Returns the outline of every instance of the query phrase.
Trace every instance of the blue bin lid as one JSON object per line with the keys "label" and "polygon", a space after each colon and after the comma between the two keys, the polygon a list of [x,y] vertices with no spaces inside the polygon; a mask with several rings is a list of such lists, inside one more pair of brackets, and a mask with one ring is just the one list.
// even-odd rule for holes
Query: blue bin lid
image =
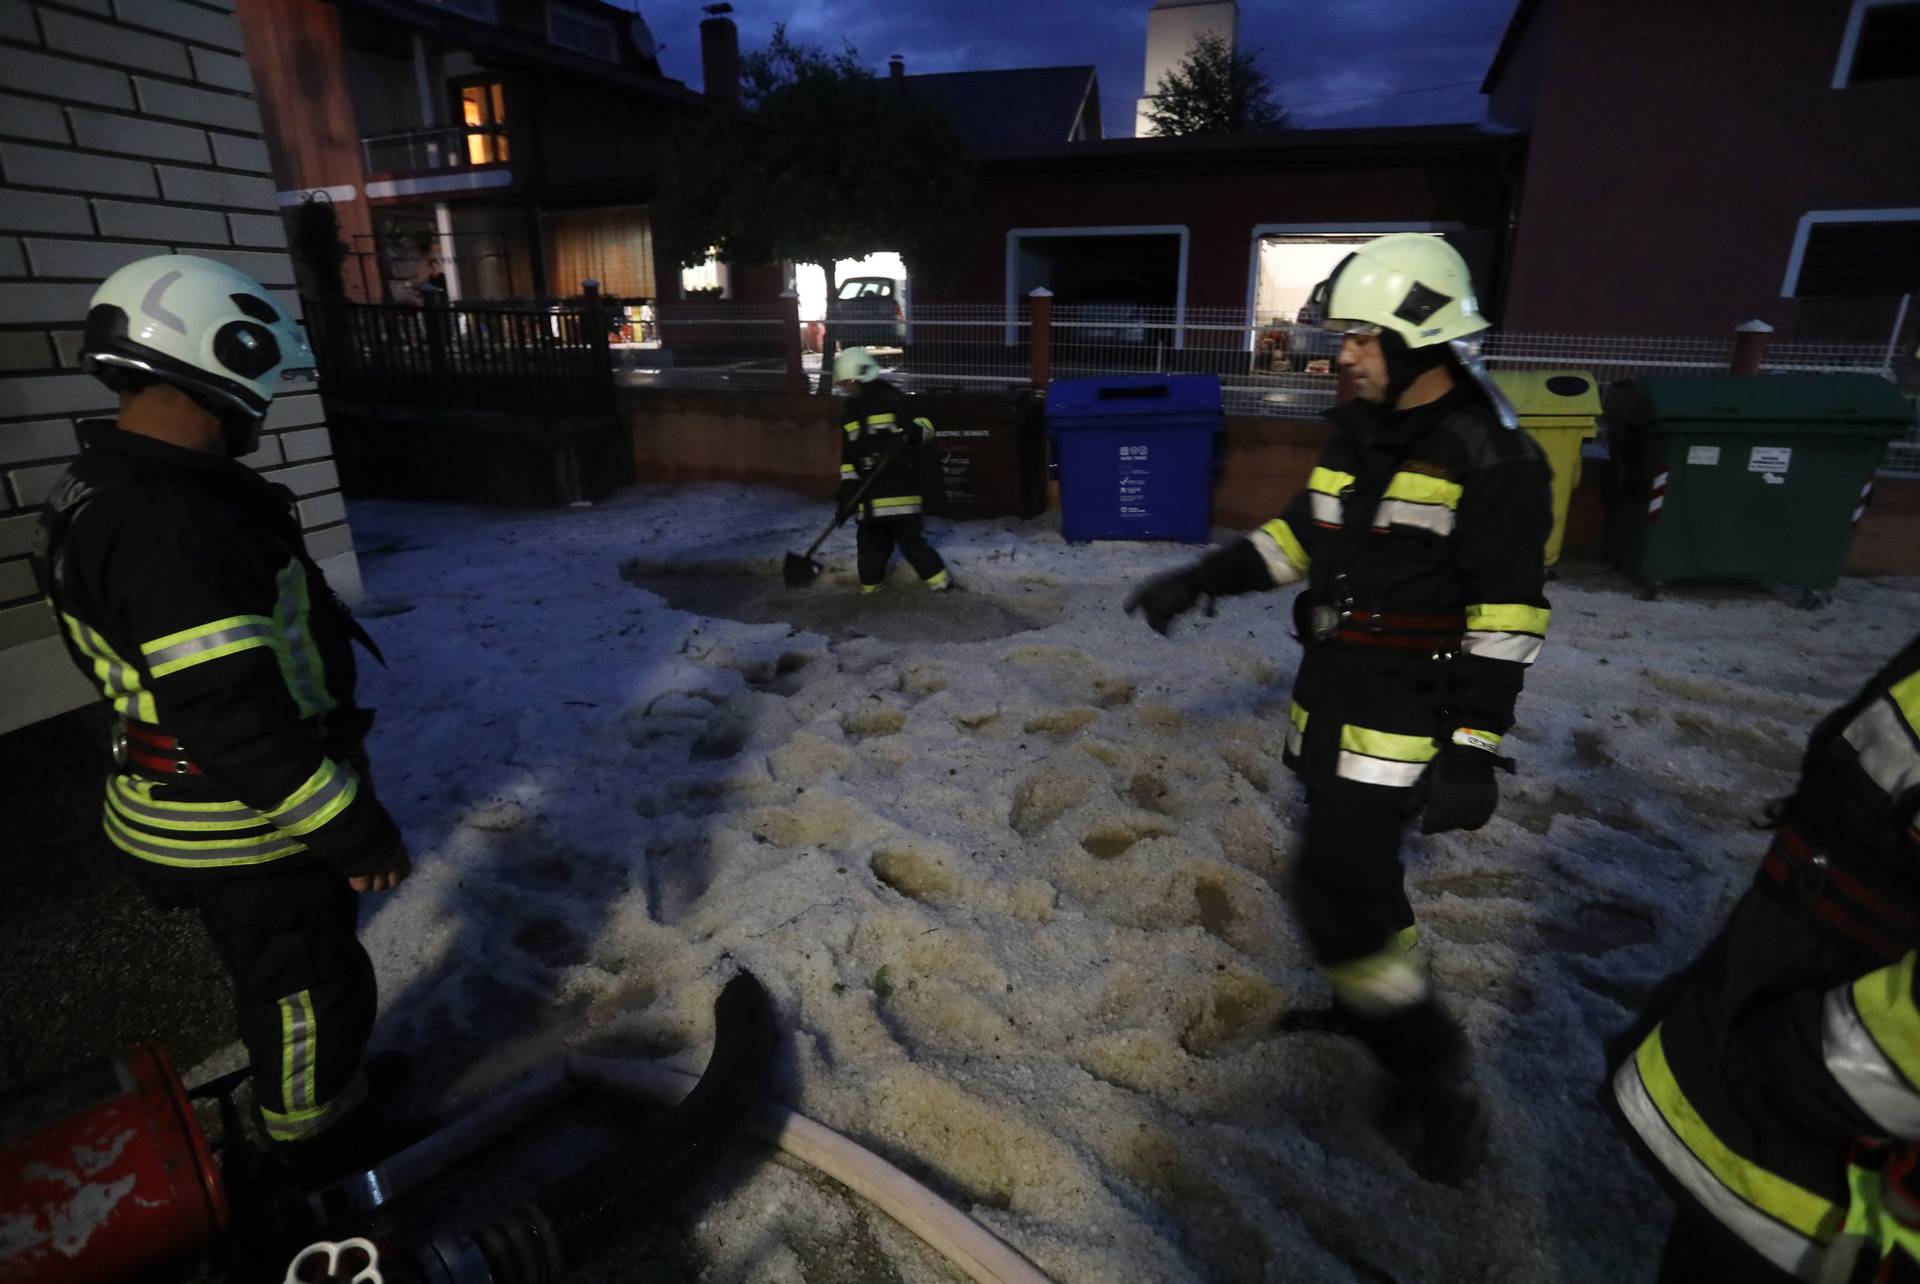
{"label": "blue bin lid", "polygon": [[1046,413],[1049,419],[1078,421],[1147,416],[1163,417],[1223,414],[1223,399],[1219,375],[1209,374],[1115,375],[1096,378],[1052,381],[1047,392]]}

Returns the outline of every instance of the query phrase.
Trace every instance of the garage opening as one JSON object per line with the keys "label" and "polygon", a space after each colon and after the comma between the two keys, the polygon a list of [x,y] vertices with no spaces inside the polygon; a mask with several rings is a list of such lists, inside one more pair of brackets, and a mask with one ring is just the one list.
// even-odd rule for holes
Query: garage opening
{"label": "garage opening", "polygon": [[1008,319],[1025,316],[1031,291],[1043,287],[1053,294],[1056,358],[1069,366],[1111,356],[1125,366],[1140,366],[1148,353],[1157,354],[1151,368],[1164,368],[1165,353],[1180,346],[1184,337],[1186,296],[1187,234],[1184,227],[1016,229],[1008,235]]}

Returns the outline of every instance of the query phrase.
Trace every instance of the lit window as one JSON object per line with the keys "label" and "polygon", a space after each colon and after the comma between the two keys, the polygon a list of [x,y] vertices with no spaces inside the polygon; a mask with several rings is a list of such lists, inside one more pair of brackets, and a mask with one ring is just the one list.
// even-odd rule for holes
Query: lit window
{"label": "lit window", "polygon": [[505,117],[503,85],[498,80],[462,84],[456,87],[461,122],[466,128],[465,141],[468,164],[479,165],[505,162],[510,159]]}

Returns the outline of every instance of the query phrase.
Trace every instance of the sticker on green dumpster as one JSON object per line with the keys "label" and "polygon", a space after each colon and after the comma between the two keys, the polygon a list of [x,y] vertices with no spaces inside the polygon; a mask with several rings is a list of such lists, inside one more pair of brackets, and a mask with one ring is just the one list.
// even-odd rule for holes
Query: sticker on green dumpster
{"label": "sticker on green dumpster", "polygon": [[1751,449],[1748,466],[1748,472],[1779,474],[1787,472],[1790,467],[1792,452],[1791,448],[1783,447],[1766,447],[1756,446]]}
{"label": "sticker on green dumpster", "polygon": [[1720,458],[1720,447],[1708,445],[1694,445],[1689,447],[1686,460],[1688,465],[1718,465]]}

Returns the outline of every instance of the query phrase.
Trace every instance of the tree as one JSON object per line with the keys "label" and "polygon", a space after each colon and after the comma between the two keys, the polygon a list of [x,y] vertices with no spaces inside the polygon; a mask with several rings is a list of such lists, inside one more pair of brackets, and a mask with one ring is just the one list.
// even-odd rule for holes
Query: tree
{"label": "tree", "polygon": [[346,297],[342,267],[350,249],[341,239],[339,222],[330,200],[310,197],[294,207],[290,252],[303,272],[305,285],[312,297],[323,299],[340,299]]}
{"label": "tree", "polygon": [[1257,63],[1258,51],[1236,51],[1217,33],[1199,33],[1178,67],[1163,78],[1153,96],[1147,117],[1158,135],[1171,136],[1273,132],[1285,128],[1289,122],[1289,112],[1275,100],[1273,85]]}
{"label": "tree", "polygon": [[662,232],[678,263],[695,267],[712,252],[725,262],[758,265],[790,260],[822,265],[831,298],[837,288],[834,262],[886,249],[899,251],[911,276],[937,285],[959,267],[956,247],[970,244],[974,167],[963,143],[943,114],[894,80],[878,80],[861,65],[851,45],[834,55],[790,39],[783,26],[776,26],[768,48],[742,58],[742,107],[684,121],[672,146]]}

